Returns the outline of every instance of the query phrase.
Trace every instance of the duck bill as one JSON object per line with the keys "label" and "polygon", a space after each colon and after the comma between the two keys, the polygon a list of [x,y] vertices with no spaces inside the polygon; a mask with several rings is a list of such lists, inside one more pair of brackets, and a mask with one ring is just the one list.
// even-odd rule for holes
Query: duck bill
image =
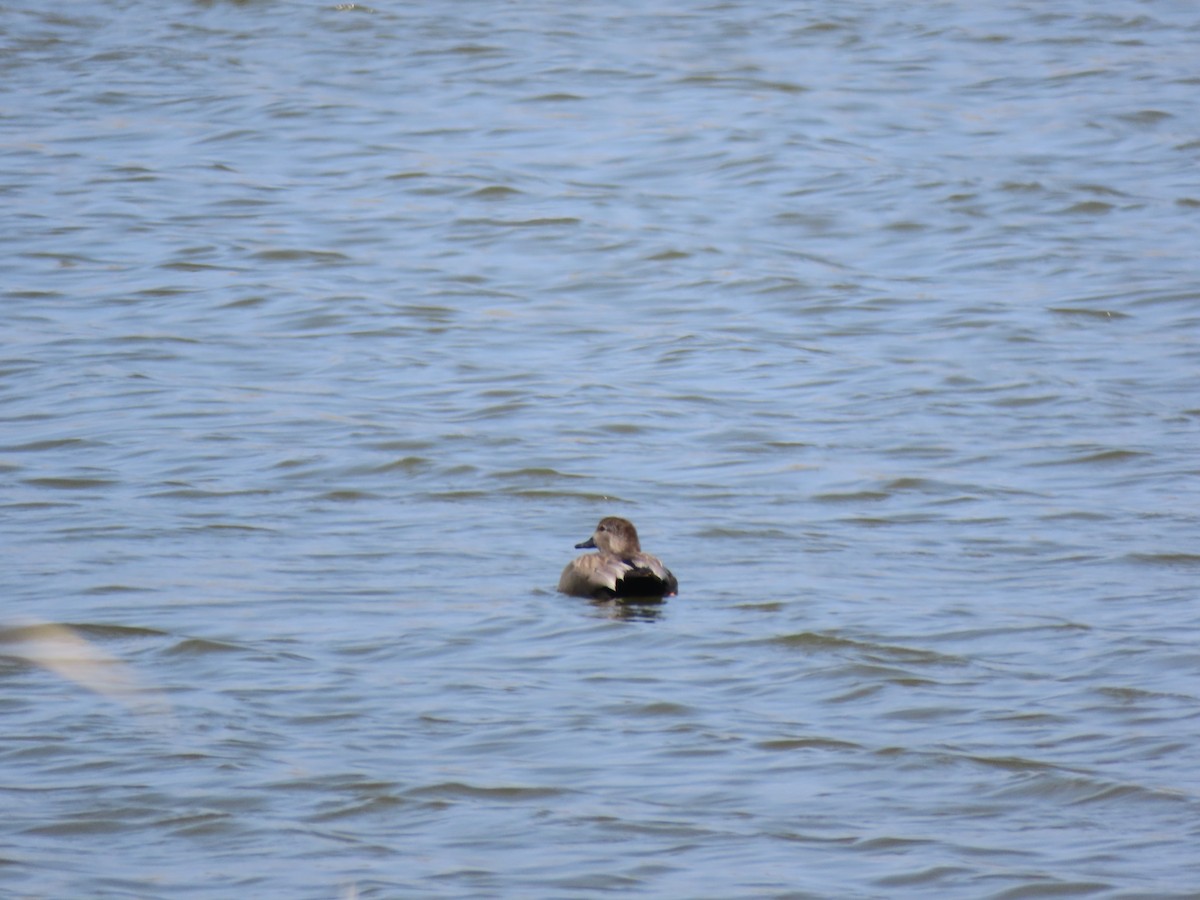
{"label": "duck bill", "polygon": [[574,545],[576,549],[595,549],[596,545],[593,537],[590,537],[583,542]]}

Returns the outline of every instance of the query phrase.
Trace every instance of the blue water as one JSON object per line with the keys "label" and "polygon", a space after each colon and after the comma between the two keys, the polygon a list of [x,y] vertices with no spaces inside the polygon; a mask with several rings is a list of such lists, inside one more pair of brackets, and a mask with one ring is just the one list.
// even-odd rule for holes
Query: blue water
{"label": "blue water", "polygon": [[[0,325],[0,713],[0,893],[23,897],[989,897],[1190,897],[1200,893],[1198,528],[1200,152],[1200,17],[1188,3],[802,4],[657,5],[204,3],[157,5],[134,1],[0,9]],[[681,593],[658,606],[616,606],[557,595],[557,576],[602,515],[625,515],[680,579]]]}

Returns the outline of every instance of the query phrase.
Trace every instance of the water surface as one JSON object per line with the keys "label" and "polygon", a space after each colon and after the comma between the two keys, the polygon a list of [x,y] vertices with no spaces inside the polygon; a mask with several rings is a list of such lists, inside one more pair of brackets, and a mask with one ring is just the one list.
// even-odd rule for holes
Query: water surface
{"label": "water surface", "polygon": [[[682,897],[1188,897],[1200,892],[1198,518],[1200,155],[1200,15],[1186,2],[822,4],[455,4],[147,3],[134,0],[0,10],[0,194],[3,198],[0,375],[0,588],[3,592],[0,883],[17,897],[555,897],[612,894]],[[681,594],[658,607],[619,608],[556,595],[557,574],[602,515],[626,515],[681,579]]]}

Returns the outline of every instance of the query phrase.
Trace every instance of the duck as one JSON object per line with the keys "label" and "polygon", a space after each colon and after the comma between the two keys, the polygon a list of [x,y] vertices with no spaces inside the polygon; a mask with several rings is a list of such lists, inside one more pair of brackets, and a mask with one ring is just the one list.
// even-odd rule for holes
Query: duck
{"label": "duck", "polygon": [[623,518],[611,516],[601,519],[590,538],[575,545],[575,549],[594,549],[599,552],[578,556],[564,568],[557,589],[564,594],[595,599],[629,598],[658,599],[675,595],[678,590],[678,580],[655,556],[642,552],[635,525]]}

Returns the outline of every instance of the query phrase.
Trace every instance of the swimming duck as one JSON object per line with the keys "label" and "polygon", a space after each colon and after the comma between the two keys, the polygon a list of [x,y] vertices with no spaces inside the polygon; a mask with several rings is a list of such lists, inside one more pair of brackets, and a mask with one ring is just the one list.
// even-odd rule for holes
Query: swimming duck
{"label": "swimming duck", "polygon": [[599,552],[579,556],[566,566],[560,578],[557,590],[567,594],[598,599],[623,598],[658,598],[674,595],[678,589],[677,579],[656,557],[642,552],[635,526],[627,520],[617,517],[605,517],[600,521],[591,537],[574,546],[579,549],[595,549]]}

